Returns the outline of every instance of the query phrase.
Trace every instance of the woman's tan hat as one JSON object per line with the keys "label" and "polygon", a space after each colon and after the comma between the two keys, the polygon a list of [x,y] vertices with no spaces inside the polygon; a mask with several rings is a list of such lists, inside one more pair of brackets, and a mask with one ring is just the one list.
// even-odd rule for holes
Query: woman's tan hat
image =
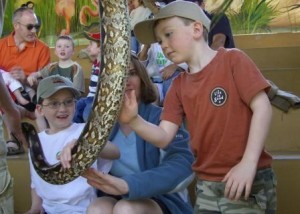
{"label": "woman's tan hat", "polygon": [[175,1],[168,4],[164,7],[160,9],[158,13],[155,14],[153,18],[137,23],[134,28],[134,33],[138,41],[143,44],[149,44],[157,42],[154,33],[154,24],[159,20],[163,19],[178,16],[176,17],[181,17],[201,22],[205,28],[209,31],[211,22],[209,18],[205,14],[199,5],[192,2],[184,1]]}

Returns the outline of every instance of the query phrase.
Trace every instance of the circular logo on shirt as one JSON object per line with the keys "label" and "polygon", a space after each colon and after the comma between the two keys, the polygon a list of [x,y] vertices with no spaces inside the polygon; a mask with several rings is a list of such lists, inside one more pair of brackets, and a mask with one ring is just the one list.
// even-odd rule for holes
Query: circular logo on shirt
{"label": "circular logo on shirt", "polygon": [[213,104],[214,105],[219,107],[220,106],[224,105],[227,99],[227,94],[225,90],[221,87],[217,87],[213,89],[211,93],[211,101]]}

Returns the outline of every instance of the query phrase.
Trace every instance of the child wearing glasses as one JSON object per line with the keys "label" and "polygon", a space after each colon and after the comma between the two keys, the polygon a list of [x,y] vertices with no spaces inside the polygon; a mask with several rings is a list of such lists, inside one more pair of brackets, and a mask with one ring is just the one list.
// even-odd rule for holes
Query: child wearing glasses
{"label": "child wearing glasses", "polygon": [[[39,133],[39,138],[41,142],[44,154],[49,164],[54,164],[58,162],[60,158],[58,154],[65,148],[74,145],[74,140],[78,138],[84,128],[84,124],[73,123],[72,120],[74,115],[76,99],[79,95],[78,90],[74,88],[72,82],[68,79],[58,75],[54,75],[42,79],[37,89],[37,110],[41,114],[45,116],[49,124],[49,128]],[[31,181],[32,203],[31,209],[27,213],[54,213],[58,214],[63,213],[86,213],[86,210],[91,201],[96,198],[96,193],[93,187],[88,184],[85,178],[79,177],[69,183],[61,185],[55,185],[45,182],[36,172],[31,161],[30,162]],[[99,158],[92,166],[105,173],[109,171],[112,164],[112,160],[119,158],[119,151],[117,147],[108,142],[100,153]],[[101,157],[106,159],[100,160]]]}

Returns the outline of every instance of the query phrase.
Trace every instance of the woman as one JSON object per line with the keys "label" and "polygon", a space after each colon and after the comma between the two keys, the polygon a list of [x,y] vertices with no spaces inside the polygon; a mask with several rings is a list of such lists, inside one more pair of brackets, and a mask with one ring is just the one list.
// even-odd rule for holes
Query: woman
{"label": "woman", "polygon": [[[191,166],[194,159],[189,149],[189,138],[188,134],[185,130],[180,129],[173,141],[169,146],[162,150],[149,144],[134,133],[127,124],[116,123],[109,140],[119,147],[121,155],[120,159],[114,161],[110,174],[104,174],[92,169],[87,170],[84,175],[89,181],[87,182],[101,191],[101,197],[97,198],[89,207],[87,213],[94,213],[134,214],[153,213],[157,214],[178,213],[183,213],[188,214],[193,212],[185,187],[190,183],[194,176],[192,172]],[[148,121],[154,124],[158,124],[160,120],[161,108],[152,104],[156,99],[156,94],[155,89],[149,78],[146,70],[135,55],[131,55],[131,60],[126,87],[126,94],[134,89],[139,105],[139,114]]]}

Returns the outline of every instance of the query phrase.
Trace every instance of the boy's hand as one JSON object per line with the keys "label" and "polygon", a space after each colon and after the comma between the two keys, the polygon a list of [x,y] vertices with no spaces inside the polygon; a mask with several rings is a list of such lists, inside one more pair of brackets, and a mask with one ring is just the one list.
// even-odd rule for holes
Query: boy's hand
{"label": "boy's hand", "polygon": [[234,166],[226,175],[222,181],[222,182],[226,182],[224,196],[230,199],[231,200],[239,200],[243,194],[244,192],[244,199],[247,200],[250,194],[253,182],[256,172],[257,168],[257,164],[252,163],[248,163],[241,161],[241,162]]}
{"label": "boy's hand", "polygon": [[57,154],[57,159],[60,160],[61,164],[62,164],[63,168],[70,168],[71,166],[70,162],[72,158],[72,156],[71,151],[74,146],[75,146],[76,141],[75,139],[70,142],[70,143],[65,146],[59,154]]}
{"label": "boy's hand", "polygon": [[124,94],[124,99],[121,111],[119,117],[119,121],[122,123],[129,123],[135,119],[136,117],[137,119],[138,111],[138,104],[136,98],[135,91],[133,90]]}

